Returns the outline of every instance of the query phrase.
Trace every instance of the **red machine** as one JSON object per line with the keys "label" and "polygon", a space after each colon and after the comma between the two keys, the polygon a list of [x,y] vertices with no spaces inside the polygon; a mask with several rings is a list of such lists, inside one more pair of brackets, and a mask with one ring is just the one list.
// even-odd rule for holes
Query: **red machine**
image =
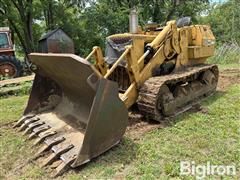
{"label": "red machine", "polygon": [[17,77],[21,76],[22,70],[21,62],[20,61],[16,59],[11,38],[11,33],[8,27],[0,27],[0,76],[5,77]]}

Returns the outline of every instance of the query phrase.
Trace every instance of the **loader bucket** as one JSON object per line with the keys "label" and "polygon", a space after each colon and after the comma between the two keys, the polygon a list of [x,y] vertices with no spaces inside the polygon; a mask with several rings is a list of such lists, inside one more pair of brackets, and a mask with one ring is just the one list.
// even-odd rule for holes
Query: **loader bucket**
{"label": "loader bucket", "polygon": [[16,124],[15,127],[19,127],[19,130],[29,134],[29,138],[37,138],[33,144],[43,144],[39,151],[35,157],[42,167],[49,165],[54,169],[54,176],[60,175],[70,167],[77,167],[89,161],[106,151],[119,142],[126,130],[128,118],[127,109],[119,97],[118,90],[118,85],[114,82],[103,78],[97,75],[93,70],[93,66],[85,60],[75,55],[69,54],[46,54],[34,53],[30,55],[30,60],[38,67],[29,100],[23,116]]}

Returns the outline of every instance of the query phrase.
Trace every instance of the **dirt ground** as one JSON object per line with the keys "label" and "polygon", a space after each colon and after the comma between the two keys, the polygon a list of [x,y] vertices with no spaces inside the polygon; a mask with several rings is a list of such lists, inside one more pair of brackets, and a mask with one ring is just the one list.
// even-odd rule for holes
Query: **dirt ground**
{"label": "dirt ground", "polygon": [[240,70],[239,68],[235,68],[233,69],[226,69],[222,71],[220,71],[219,82],[218,81],[218,86],[217,90],[220,91],[225,91],[227,87],[228,87],[234,84],[239,84],[240,82]]}
{"label": "dirt ground", "polygon": [[[130,111],[129,114],[129,125],[126,132],[126,135],[134,140],[140,139],[141,135],[142,135],[153,130],[154,129],[167,127],[169,123],[169,119],[164,122],[159,123],[159,122],[152,121],[146,120],[144,118],[141,114],[136,111]],[[240,69],[238,68],[233,68],[229,69],[225,69],[221,71],[220,70],[217,91],[224,92],[230,86],[234,84],[240,84]],[[194,112],[199,112],[204,113],[202,114],[208,113],[208,109],[201,107],[200,104],[196,104],[196,105],[189,110],[189,111]],[[171,120],[170,118],[170,122],[171,124]]]}

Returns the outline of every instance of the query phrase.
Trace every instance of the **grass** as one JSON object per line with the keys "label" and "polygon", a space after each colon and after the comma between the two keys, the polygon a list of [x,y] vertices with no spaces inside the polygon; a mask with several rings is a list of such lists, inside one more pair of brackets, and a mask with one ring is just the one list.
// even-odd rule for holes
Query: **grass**
{"label": "grass", "polygon": [[19,96],[28,95],[30,92],[32,86],[32,82],[22,82],[24,83],[16,84],[12,84],[2,87],[1,86],[0,93],[0,98],[5,98],[9,96],[16,95],[14,96]]}
{"label": "grass", "polygon": [[218,66],[220,70],[220,71],[226,69],[231,69],[235,68],[236,70],[236,68],[240,70],[240,64],[238,63],[233,63],[231,64],[218,64]]}
{"label": "grass", "polygon": [[132,167],[127,177],[135,178],[136,176],[147,179],[149,177],[158,178],[179,177],[179,161],[182,160],[194,161],[198,164],[203,164],[209,161],[214,164],[226,164],[226,165],[234,163],[240,168],[240,156],[239,152],[240,144],[239,145],[240,132],[239,111],[240,103],[238,98],[240,91],[239,92],[240,85],[231,87],[225,95],[219,92],[207,100],[203,102],[203,107],[208,108],[208,114],[196,113],[186,113],[176,119],[177,123],[163,130],[156,130],[148,134],[142,138],[141,147],[139,150],[137,160]]}
{"label": "grass", "polygon": [[7,124],[17,119],[21,116],[22,112],[23,111],[27,101],[28,97],[27,95],[23,96],[13,96],[8,98],[4,98],[0,99],[0,126],[2,126],[5,124]]}
{"label": "grass", "polygon": [[220,64],[222,65],[239,63],[240,61],[240,46],[235,42],[230,42],[232,43],[227,43],[223,44],[220,46],[216,47],[215,54],[215,55],[209,58],[208,61],[211,63],[215,63]]}
{"label": "grass", "polygon": [[[214,95],[202,102],[202,108],[206,111],[192,112],[188,112],[176,118],[175,121],[165,128],[157,128],[143,134],[136,140],[129,135],[125,135],[121,143],[106,153],[84,166],[70,171],[58,179],[68,179],[72,180],[83,179],[110,179],[114,178],[141,179],[194,179],[194,176],[180,176],[179,172],[181,160],[194,161],[198,164],[206,164],[208,161],[216,165],[228,165],[235,164],[238,169],[237,176],[233,177],[223,177],[223,179],[240,179],[240,174],[239,170],[240,166],[240,103],[239,99],[240,91],[240,85],[236,84],[229,87],[225,92],[219,91]],[[26,104],[28,96],[23,95],[11,96],[0,99],[0,134],[1,138],[0,149],[0,179],[48,179],[47,171],[39,168],[38,166],[28,162],[28,159],[32,157],[36,150],[30,147],[32,142],[28,141],[20,133],[14,132],[9,123],[13,122],[19,118]],[[221,178],[212,176],[211,179]]]}

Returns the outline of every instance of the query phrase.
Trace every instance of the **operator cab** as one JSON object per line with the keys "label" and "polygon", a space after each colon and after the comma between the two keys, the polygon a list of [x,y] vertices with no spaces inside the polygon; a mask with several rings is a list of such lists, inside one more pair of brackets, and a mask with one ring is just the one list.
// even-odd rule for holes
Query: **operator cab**
{"label": "operator cab", "polygon": [[8,37],[8,33],[6,32],[0,32],[0,48],[5,48],[3,49],[8,48],[10,48],[10,45]]}

